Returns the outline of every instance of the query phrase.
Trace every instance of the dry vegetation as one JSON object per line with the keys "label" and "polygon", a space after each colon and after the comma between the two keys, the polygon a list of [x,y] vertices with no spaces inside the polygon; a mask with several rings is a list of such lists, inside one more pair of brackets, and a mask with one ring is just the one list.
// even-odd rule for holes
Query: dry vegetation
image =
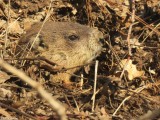
{"label": "dry vegetation", "polygon": [[[138,120],[148,120],[160,118],[160,4],[159,0],[132,0],[132,3],[127,0],[53,0],[52,2],[49,0],[2,0],[0,3],[0,40],[1,56],[0,65],[0,119],[6,117],[12,120],[18,119],[22,120],[35,119],[42,120],[63,119],[70,119],[107,120],[127,120],[131,119]],[[97,58],[98,62],[89,66],[84,66],[84,69],[72,76],[83,76],[82,87],[75,87],[71,90],[64,88],[61,84],[57,83],[54,84],[50,82],[50,71],[45,70],[38,67],[39,63],[44,61],[37,58],[27,59],[21,59],[16,57],[15,50],[18,41],[22,34],[36,22],[44,21],[47,14],[50,15],[50,19],[57,21],[71,21],[86,25],[93,27],[98,27],[99,30],[103,32],[105,38],[103,43],[104,49],[101,55]],[[66,110],[65,115],[59,111],[59,108],[54,104],[59,104],[60,100],[60,107],[64,106]],[[19,69],[23,71],[22,76],[13,67],[13,71],[4,61]],[[50,93],[49,97],[45,94],[43,89],[46,89]],[[26,81],[21,81],[26,79],[24,73],[31,77]],[[26,60],[25,64],[20,64],[24,60]],[[50,94],[54,98],[50,98]]]}

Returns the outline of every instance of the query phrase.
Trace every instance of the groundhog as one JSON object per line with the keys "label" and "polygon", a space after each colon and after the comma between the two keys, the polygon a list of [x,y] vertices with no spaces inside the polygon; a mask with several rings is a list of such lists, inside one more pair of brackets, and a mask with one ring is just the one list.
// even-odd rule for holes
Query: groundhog
{"label": "groundhog", "polygon": [[[19,40],[16,51],[19,57],[26,57],[27,54],[29,57],[34,56],[42,56],[46,59],[55,63],[59,66],[63,66],[63,68],[73,68],[68,70],[64,72],[60,72],[54,75],[53,74],[52,80],[53,82],[57,81],[59,82],[61,81],[65,83],[70,83],[70,80],[73,73],[74,73],[81,68],[75,68],[72,67],[79,66],[86,64],[90,62],[99,55],[102,50],[102,45],[100,41],[103,37],[103,34],[96,28],[91,28],[85,25],[77,24],[79,23],[67,22],[58,22],[48,21],[44,24],[43,28],[42,23],[38,23],[32,26],[20,40]],[[35,42],[34,43],[31,50],[31,54],[28,52],[33,42]],[[36,37],[41,27],[42,27],[40,33],[38,37]]]}

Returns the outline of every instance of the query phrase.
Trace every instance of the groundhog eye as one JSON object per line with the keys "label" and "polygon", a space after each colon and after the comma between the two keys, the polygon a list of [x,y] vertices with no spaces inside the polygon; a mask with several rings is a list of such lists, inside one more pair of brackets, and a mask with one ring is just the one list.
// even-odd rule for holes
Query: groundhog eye
{"label": "groundhog eye", "polygon": [[69,37],[68,35],[68,39],[72,41],[79,40],[79,36],[75,35],[70,35]]}

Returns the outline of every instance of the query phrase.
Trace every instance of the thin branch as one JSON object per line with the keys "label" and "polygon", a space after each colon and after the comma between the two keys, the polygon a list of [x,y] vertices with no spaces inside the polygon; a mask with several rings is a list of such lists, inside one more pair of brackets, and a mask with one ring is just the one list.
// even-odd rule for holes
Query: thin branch
{"label": "thin branch", "polygon": [[95,103],[96,91],[97,79],[98,65],[98,61],[96,61],[95,68],[95,72],[94,85],[94,89],[92,99],[92,112],[93,112],[95,107]]}
{"label": "thin branch", "polygon": [[132,0],[132,4],[130,5],[132,5],[132,9],[131,20],[132,22],[129,28],[128,35],[127,34],[128,47],[128,52],[129,56],[132,56],[130,42],[130,37],[133,25],[134,25],[135,17],[135,0]]}
{"label": "thin branch", "polygon": [[[47,14],[43,22],[39,31],[33,41],[31,45],[27,54],[26,53],[26,58],[29,54],[29,53],[33,47],[33,46],[40,34],[40,32],[41,32],[43,27],[45,23],[48,19],[51,13],[52,1],[52,0],[51,1],[49,7],[48,13]],[[25,60],[22,64],[23,66],[25,64]],[[28,46],[27,44],[26,49]]]}
{"label": "thin branch", "polygon": [[[134,94],[131,96],[131,95],[126,97],[121,103],[115,111],[112,116],[115,116],[117,112],[118,112],[122,105],[124,105],[125,102],[131,98]],[[135,90],[134,91],[135,93],[139,93],[147,87],[148,86],[145,86],[138,88]]]}
{"label": "thin branch", "polygon": [[19,110],[5,104],[0,102],[0,106],[4,107],[15,112],[23,115],[29,118],[36,120],[36,118],[30,115]]}
{"label": "thin branch", "polygon": [[17,76],[22,80],[27,83],[32,87],[37,90],[42,97],[43,98],[48,102],[57,113],[60,116],[61,120],[67,120],[66,113],[65,115],[65,110],[64,106],[62,106],[60,102],[54,99],[51,94],[50,94],[45,90],[44,89],[40,84],[29,77],[23,72],[15,68],[4,61],[5,60],[0,59],[0,66],[13,74]]}

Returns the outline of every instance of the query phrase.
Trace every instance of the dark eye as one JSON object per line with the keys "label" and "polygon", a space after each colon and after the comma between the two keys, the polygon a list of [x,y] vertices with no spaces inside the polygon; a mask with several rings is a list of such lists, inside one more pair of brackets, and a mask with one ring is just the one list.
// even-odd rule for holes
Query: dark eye
{"label": "dark eye", "polygon": [[75,35],[70,35],[69,37],[68,35],[68,39],[72,41],[79,40],[79,36]]}

